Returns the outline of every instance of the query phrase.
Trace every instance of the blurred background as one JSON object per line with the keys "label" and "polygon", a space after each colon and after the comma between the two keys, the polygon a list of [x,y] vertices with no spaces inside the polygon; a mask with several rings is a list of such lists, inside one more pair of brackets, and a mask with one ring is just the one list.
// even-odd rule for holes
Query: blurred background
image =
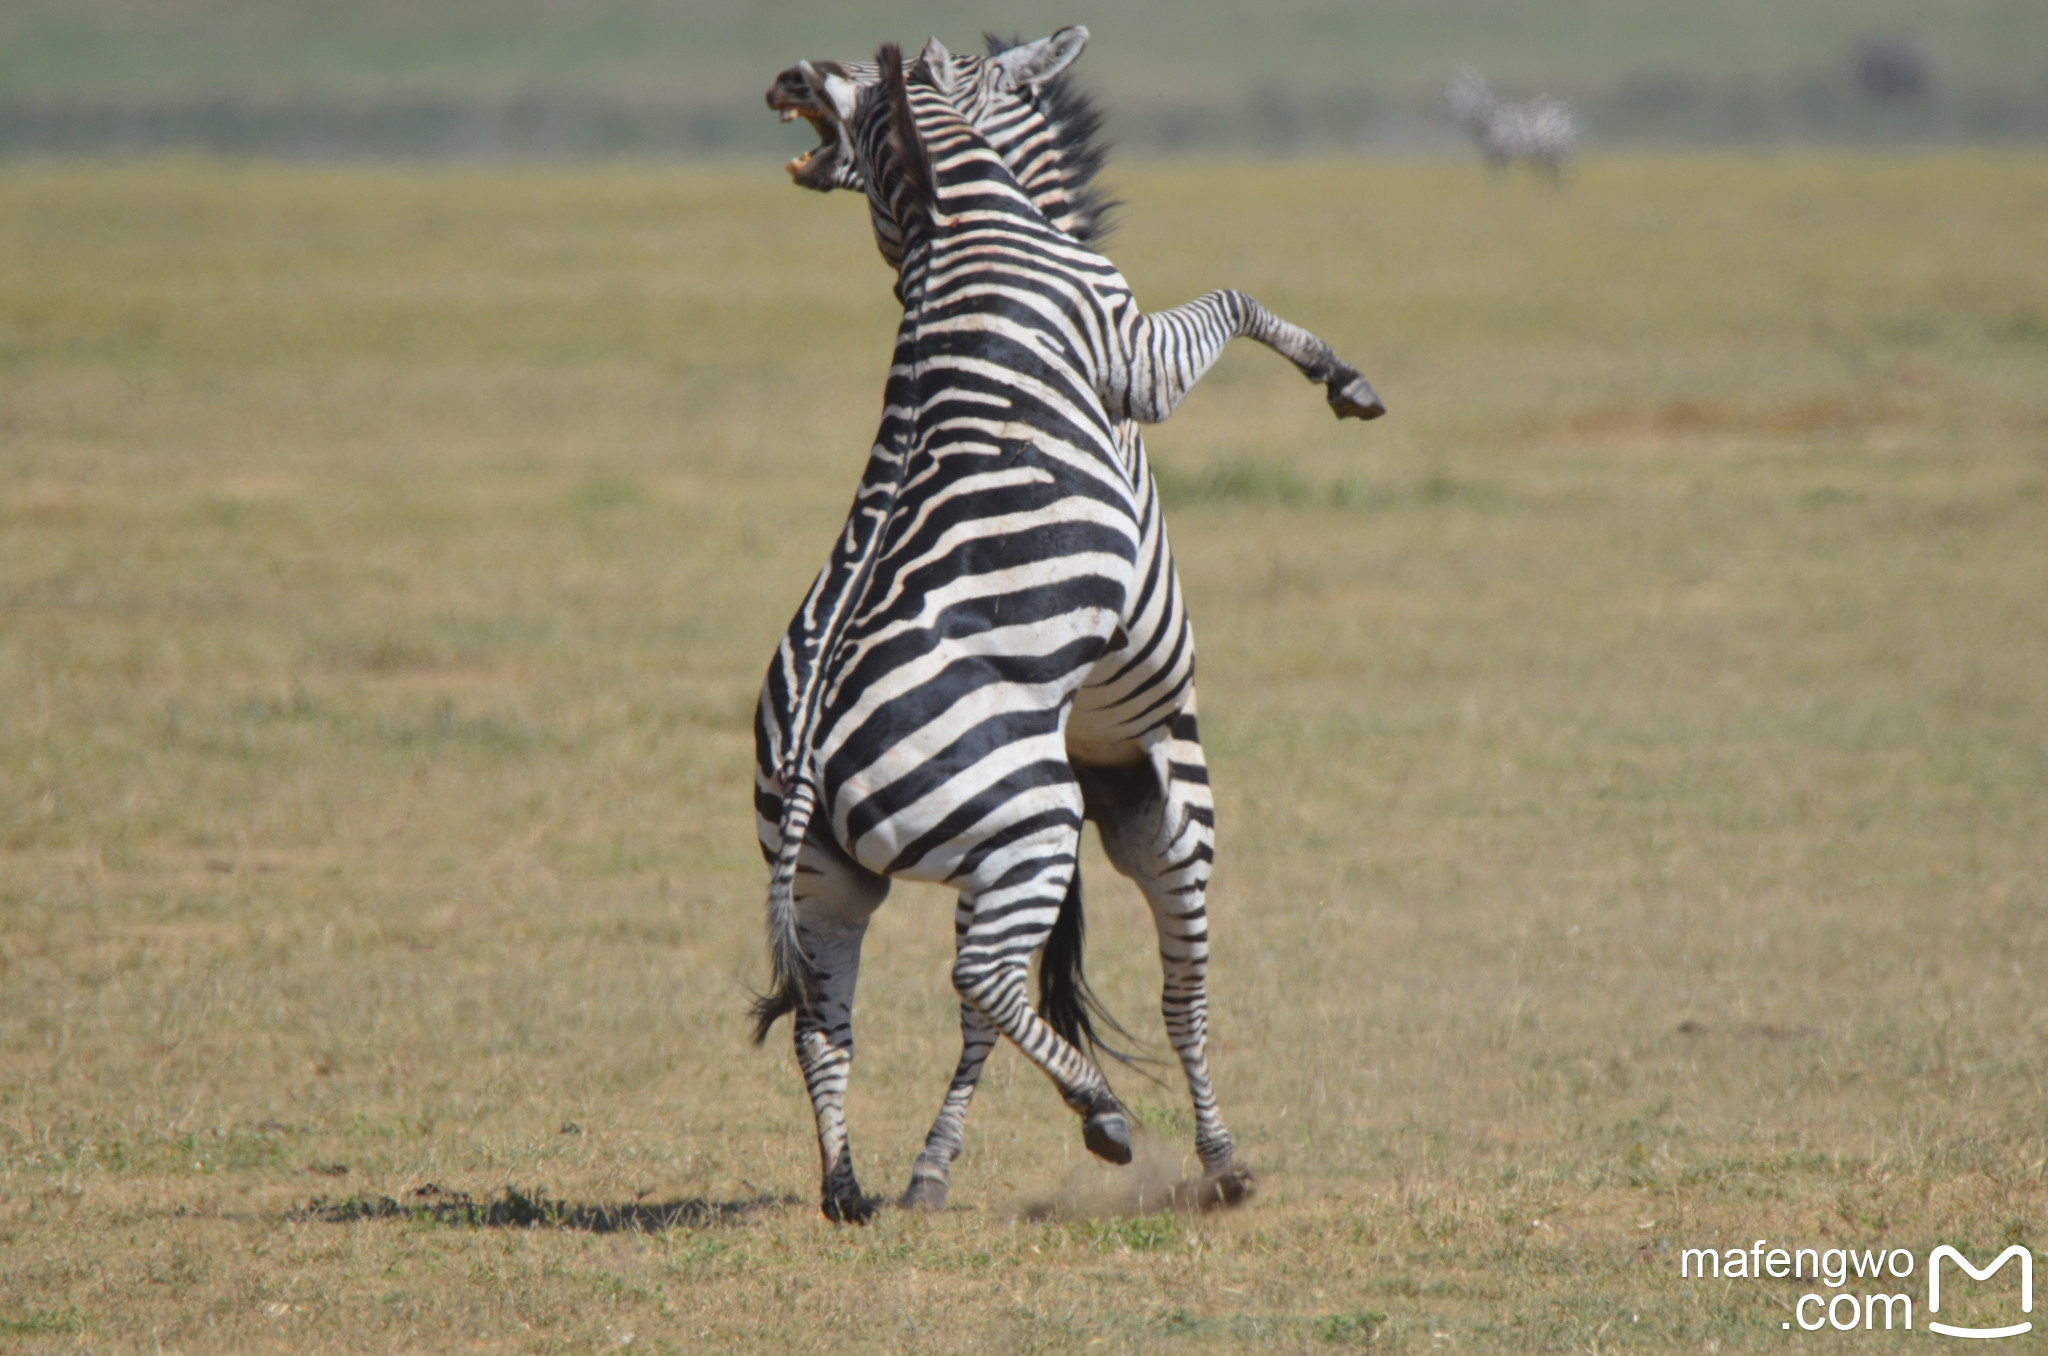
{"label": "blurred background", "polygon": [[461,159],[724,156],[787,148],[758,97],[771,74],[801,56],[863,56],[884,36],[914,44],[935,33],[957,50],[976,48],[984,23],[1032,36],[1079,21],[1095,34],[1082,74],[1109,111],[1114,138],[1125,153],[1417,151],[1455,147],[1459,135],[1437,104],[1446,75],[1462,63],[1479,67],[1506,96],[1548,93],[1570,102],[1592,146],[1946,145],[2036,142],[2048,135],[2048,8],[2033,0],[1500,0],[1275,0],[1261,4],[1017,0],[985,7],[898,0],[595,0],[573,5],[517,0],[12,0],[0,9],[0,155],[133,153],[175,148],[299,158],[424,157]]}

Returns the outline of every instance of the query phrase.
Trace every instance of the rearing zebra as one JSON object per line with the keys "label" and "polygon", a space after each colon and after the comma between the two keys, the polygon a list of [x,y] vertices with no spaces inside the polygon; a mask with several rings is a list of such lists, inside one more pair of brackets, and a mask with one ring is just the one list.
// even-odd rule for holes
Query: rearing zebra
{"label": "rearing zebra", "polygon": [[[822,116],[869,194],[883,250],[901,260],[898,291],[906,304],[880,432],[844,534],[777,652],[757,716],[757,815],[772,871],[769,906],[776,989],[757,1005],[758,1036],[784,1011],[797,1013],[797,1052],[817,1113],[827,1216],[867,1218],[846,1142],[842,1102],[851,1049],[851,1003],[861,937],[893,874],[958,885],[956,984],[962,998],[964,1055],[904,1201],[939,1205],[976,1079],[997,1031],[1013,1038],[1083,1117],[1087,1147],[1114,1162],[1129,1159],[1128,1121],[1105,1080],[1074,1045],[1074,993],[1065,1036],[1032,1010],[1024,985],[1028,962],[1064,915],[1078,923],[1077,837],[1083,815],[1099,820],[1112,861],[1144,887],[1161,931],[1169,1028],[1190,1080],[1204,1169],[1227,1173],[1234,1146],[1215,1109],[1204,1058],[1207,877],[1211,815],[1193,719],[1191,646],[1142,449],[1112,421],[1166,416],[1233,333],[1255,333],[1328,385],[1340,416],[1380,413],[1370,387],[1323,344],[1235,293],[1219,293],[1176,312],[1143,316],[1112,266],[1050,223],[960,108],[975,91],[935,43],[906,82],[899,52],[885,47],[874,87],[813,67]],[[1019,62],[970,66],[989,88],[1018,83]]]}

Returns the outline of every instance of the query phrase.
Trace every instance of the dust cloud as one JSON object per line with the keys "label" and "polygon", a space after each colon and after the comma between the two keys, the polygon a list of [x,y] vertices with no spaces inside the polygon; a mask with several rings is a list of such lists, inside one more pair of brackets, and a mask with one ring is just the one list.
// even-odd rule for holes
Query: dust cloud
{"label": "dust cloud", "polygon": [[1139,1127],[1134,1127],[1133,1158],[1129,1165],[1115,1166],[1090,1158],[1080,1163],[1050,1197],[1026,1202],[1019,1209],[1019,1217],[1033,1221],[1116,1218],[1165,1212],[1199,1213],[1240,1206],[1252,1197],[1256,1187],[1251,1173],[1239,1168],[1216,1176],[1186,1175],[1193,1160],[1173,1145]]}

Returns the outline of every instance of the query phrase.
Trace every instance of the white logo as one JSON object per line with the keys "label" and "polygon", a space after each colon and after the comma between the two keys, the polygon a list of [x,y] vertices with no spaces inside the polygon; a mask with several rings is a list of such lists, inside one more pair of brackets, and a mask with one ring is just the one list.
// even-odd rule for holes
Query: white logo
{"label": "white logo", "polygon": [[[1953,1246],[1945,1245],[1935,1248],[1928,1259],[1929,1283],[1928,1308],[1930,1315],[1939,1311],[1941,1263],[1944,1257],[1950,1259],[1973,1279],[1980,1281],[1987,1280],[2008,1261],[2016,1258],[2020,1261],[2022,1311],[2028,1313],[2032,1311],[2032,1254],[2024,1245],[2014,1244],[2002,1253],[1989,1265],[1979,1270]],[[1952,1326],[1930,1319],[1928,1326],[1932,1331],[1955,1337],[1991,1339],[2023,1334],[2032,1330],[2031,1321],[1998,1328],[1976,1328]]]}

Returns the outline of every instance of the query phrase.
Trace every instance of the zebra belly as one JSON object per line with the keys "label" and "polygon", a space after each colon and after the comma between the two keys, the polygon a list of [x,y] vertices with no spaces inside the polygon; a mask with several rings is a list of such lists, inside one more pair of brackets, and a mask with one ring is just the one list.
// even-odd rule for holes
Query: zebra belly
{"label": "zebra belly", "polygon": [[1066,746],[1071,761],[1099,766],[1127,763],[1147,756],[1147,734],[1169,724],[1187,704],[1193,690],[1192,639],[1184,622],[1177,636],[1163,636],[1153,650],[1134,655],[1129,645],[1108,654],[1096,665],[1076,695],[1067,725]]}
{"label": "zebra belly", "polygon": [[1067,747],[1072,761],[1099,766],[1118,764],[1144,757],[1157,732],[1192,701],[1195,645],[1162,525],[1154,510],[1138,564],[1139,585],[1132,589],[1111,648],[1093,665],[1077,691],[1067,725]]}
{"label": "zebra belly", "polygon": [[871,650],[843,679],[819,749],[823,799],[834,835],[863,866],[886,875],[965,884],[997,866],[982,862],[990,838],[1037,840],[1040,834],[1078,831],[1080,798],[1065,750],[1065,730],[1070,703],[1117,624],[1116,596],[1124,582],[1096,576],[1100,598],[1052,617],[950,637],[907,660]]}

